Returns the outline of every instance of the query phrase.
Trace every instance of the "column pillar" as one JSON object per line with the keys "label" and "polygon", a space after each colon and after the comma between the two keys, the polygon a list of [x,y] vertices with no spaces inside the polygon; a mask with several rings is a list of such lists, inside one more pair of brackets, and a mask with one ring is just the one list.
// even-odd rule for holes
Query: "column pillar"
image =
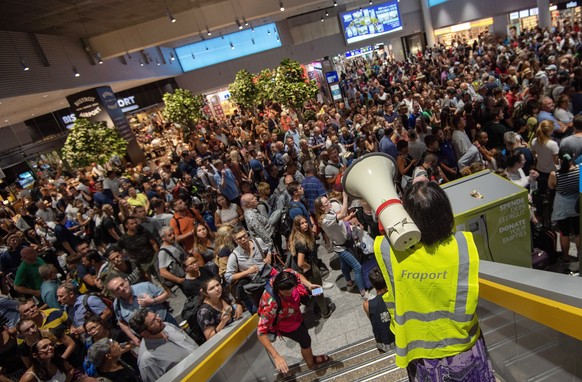
{"label": "column pillar", "polygon": [[[435,43],[433,26],[430,12],[430,8],[428,2],[430,0],[420,0],[423,18],[424,28],[426,36],[427,44],[429,47],[433,47]],[[424,46],[423,49],[424,51]]]}
{"label": "column pillar", "polygon": [[537,6],[539,11],[538,16],[538,23],[539,27],[543,29],[547,28],[549,31],[551,28],[551,15],[549,9],[550,5],[550,1],[548,0],[537,0]]}

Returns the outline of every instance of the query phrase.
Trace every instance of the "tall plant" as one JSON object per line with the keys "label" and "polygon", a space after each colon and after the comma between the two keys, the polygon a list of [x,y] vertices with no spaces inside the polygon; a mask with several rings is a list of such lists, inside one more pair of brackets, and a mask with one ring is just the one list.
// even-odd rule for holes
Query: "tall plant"
{"label": "tall plant", "polygon": [[120,136],[115,129],[108,128],[105,122],[92,122],[86,119],[76,119],[74,126],[69,134],[62,150],[62,157],[72,167],[79,168],[87,166],[94,162],[101,164],[105,164],[114,156],[124,156],[127,148],[127,141]]}
{"label": "tall plant", "polygon": [[275,72],[274,93],[274,99],[281,104],[295,110],[301,117],[304,112],[304,102],[315,97],[318,90],[318,86],[314,80],[310,80],[305,76],[304,71],[299,62],[291,59],[284,59],[277,68]]}
{"label": "tall plant", "polygon": [[165,105],[163,112],[164,118],[174,123],[178,124],[187,130],[192,130],[194,127],[196,119],[197,120],[203,117],[203,113],[202,109],[205,104],[203,96],[199,94],[195,95],[189,90],[185,89],[177,89],[172,93],[168,93],[164,94],[163,98]]}
{"label": "tall plant", "polygon": [[258,103],[264,103],[267,101],[273,101],[275,92],[275,84],[274,71],[268,69],[264,69],[254,77],[254,82],[257,88],[257,99]]}
{"label": "tall plant", "polygon": [[258,90],[256,85],[253,79],[253,75],[243,68],[236,74],[234,82],[228,87],[232,100],[242,109],[253,112],[257,102]]}

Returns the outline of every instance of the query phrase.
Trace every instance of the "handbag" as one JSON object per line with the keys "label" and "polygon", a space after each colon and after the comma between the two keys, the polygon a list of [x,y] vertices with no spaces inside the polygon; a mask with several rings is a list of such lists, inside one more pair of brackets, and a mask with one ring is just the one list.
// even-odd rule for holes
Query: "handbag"
{"label": "handbag", "polygon": [[269,282],[271,276],[271,272],[273,268],[270,264],[264,264],[260,271],[255,274],[252,278],[249,283],[243,285],[243,288],[246,293],[254,293],[262,289],[264,289],[265,285]]}

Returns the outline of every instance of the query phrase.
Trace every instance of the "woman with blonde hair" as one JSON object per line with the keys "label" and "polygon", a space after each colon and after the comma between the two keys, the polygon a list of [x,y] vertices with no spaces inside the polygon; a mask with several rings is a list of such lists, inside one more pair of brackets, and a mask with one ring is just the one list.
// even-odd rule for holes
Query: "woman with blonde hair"
{"label": "woman with blonde hair", "polygon": [[[315,241],[315,238],[307,220],[303,215],[298,215],[293,221],[293,227],[289,238],[288,247],[290,251],[291,257],[287,264],[287,266],[298,272],[303,274],[311,283],[320,285],[325,289],[329,289],[333,287],[333,283],[323,282],[317,262],[317,254],[318,246]],[[334,304],[327,304],[323,295],[319,295],[314,297],[318,308],[324,318],[328,318],[336,308]]]}
{"label": "woman with blonde hair", "polygon": [[536,160],[536,169],[539,174],[537,181],[538,183],[538,191],[541,196],[547,193],[547,186],[550,173],[556,170],[556,166],[558,162],[559,144],[550,138],[554,129],[554,122],[549,120],[545,120],[541,122],[536,130],[536,138],[532,139],[531,150]]}
{"label": "woman with blonde hair", "polygon": [[219,269],[218,273],[220,277],[223,277],[226,271],[226,267],[228,262],[228,258],[236,246],[235,241],[234,243],[233,228],[230,226],[224,226],[219,228],[215,235],[214,244],[214,248],[215,262]]}

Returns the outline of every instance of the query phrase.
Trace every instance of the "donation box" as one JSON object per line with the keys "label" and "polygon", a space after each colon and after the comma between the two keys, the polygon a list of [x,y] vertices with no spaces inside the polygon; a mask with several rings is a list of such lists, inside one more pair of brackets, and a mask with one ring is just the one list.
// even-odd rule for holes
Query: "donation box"
{"label": "donation box", "polygon": [[472,232],[481,259],[520,266],[531,267],[531,240],[530,217],[528,198],[528,190],[487,170],[451,182],[442,186],[451,202],[457,230]]}

